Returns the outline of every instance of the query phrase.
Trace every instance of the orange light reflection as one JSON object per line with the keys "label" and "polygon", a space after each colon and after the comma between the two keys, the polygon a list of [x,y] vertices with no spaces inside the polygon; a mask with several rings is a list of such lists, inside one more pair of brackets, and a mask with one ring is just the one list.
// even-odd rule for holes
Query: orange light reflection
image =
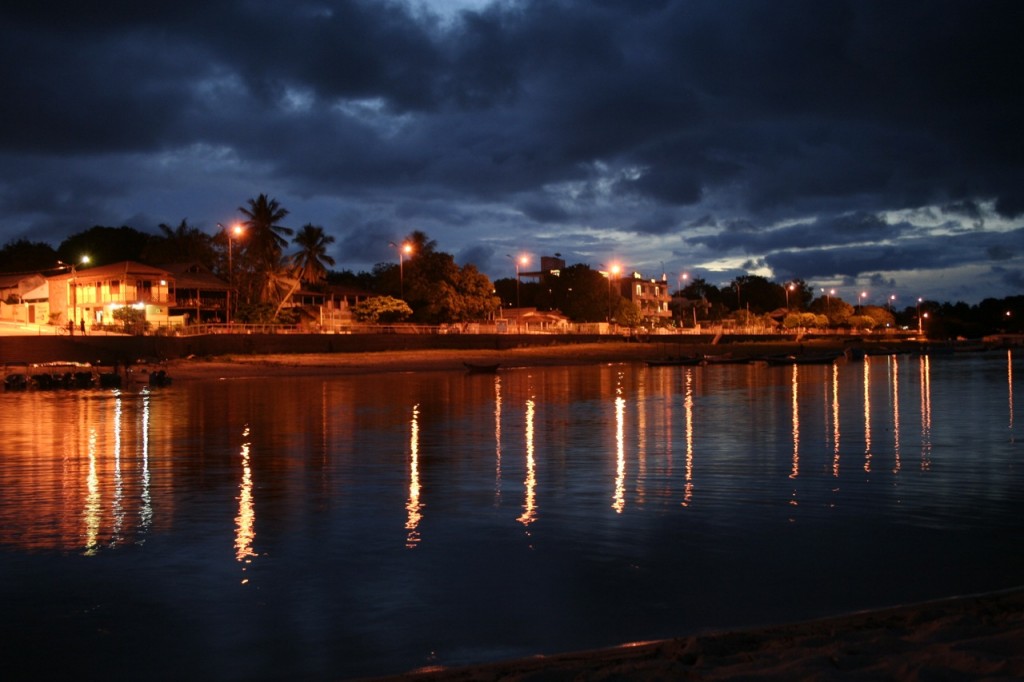
{"label": "orange light reflection", "polygon": [[495,405],[494,409],[495,429],[495,452],[496,456],[495,473],[495,506],[499,506],[501,499],[502,466],[501,431],[502,404],[501,385],[501,380],[499,376],[494,377]]}
{"label": "orange light reflection", "polygon": [[407,517],[405,528],[407,530],[406,547],[410,549],[415,548],[421,540],[418,527],[422,517],[421,511],[424,505],[420,502],[421,489],[420,484],[420,475],[418,457],[419,435],[419,406],[417,402],[413,407],[410,425],[410,475],[408,500],[406,505]]}
{"label": "orange light reflection", "polygon": [[622,396],[622,388],[620,384],[616,389],[615,407],[616,435],[616,475],[612,507],[616,512],[621,514],[625,507],[625,460],[624,437],[624,422],[625,400]]}
{"label": "orange light reflection", "polygon": [[930,470],[931,462],[930,458],[931,450],[931,407],[930,384],[930,359],[928,355],[922,355],[920,359],[920,389],[921,411],[921,470]]}
{"label": "orange light reflection", "polygon": [[871,383],[870,374],[870,357],[863,358],[863,393],[864,415],[864,426],[865,458],[863,467],[865,472],[871,472],[872,448],[871,409],[870,387]]}
{"label": "orange light reflection", "polygon": [[526,403],[526,431],[525,435],[526,445],[526,476],[524,481],[525,493],[523,508],[523,512],[517,520],[528,527],[536,518],[536,478],[534,444],[534,428],[535,402],[532,396]]}
{"label": "orange light reflection", "polygon": [[685,378],[685,423],[686,445],[685,480],[683,506],[689,506],[693,496],[693,477],[694,433],[693,408],[694,404],[693,387],[693,372],[692,368],[687,368]]}
{"label": "orange light reflection", "polygon": [[833,420],[833,457],[832,472],[834,477],[838,477],[840,470],[840,412],[839,395],[838,364],[832,364],[832,414]]}
{"label": "orange light reflection", "polygon": [[792,431],[793,451],[791,472],[789,478],[794,479],[799,476],[799,440],[800,434],[798,378],[799,368],[796,363],[792,367],[791,394],[791,411]]}
{"label": "orange light reflection", "polygon": [[[246,439],[242,444],[240,452],[241,456],[242,473],[237,500],[239,507],[238,514],[235,519],[236,531],[234,544],[236,560],[248,566],[258,554],[252,549],[255,536],[255,508],[254,503],[252,470],[250,458],[251,443]],[[251,433],[247,424],[243,431],[243,438],[247,439]],[[248,580],[243,580],[243,585]]]}
{"label": "orange light reflection", "polygon": [[1014,422],[1013,378],[1013,350],[1007,350],[1007,367],[1008,389],[1008,400],[1009,422],[1008,428],[1011,432],[1011,442],[1014,442],[1013,436]]}
{"label": "orange light reflection", "polygon": [[893,418],[894,448],[894,473],[898,473],[901,468],[900,418],[899,391],[899,363],[896,355],[888,356],[892,371]]}

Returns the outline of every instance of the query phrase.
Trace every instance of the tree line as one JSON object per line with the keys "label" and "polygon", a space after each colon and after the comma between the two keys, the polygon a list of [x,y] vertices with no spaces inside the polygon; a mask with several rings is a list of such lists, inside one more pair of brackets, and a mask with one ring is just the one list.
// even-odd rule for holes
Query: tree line
{"label": "tree line", "polygon": [[801,279],[779,283],[757,275],[743,275],[720,287],[699,278],[679,283],[673,292],[673,315],[671,319],[645,318],[637,305],[621,296],[618,283],[586,264],[575,264],[528,280],[490,279],[471,264],[460,266],[423,232],[413,231],[397,247],[402,249],[398,262],[377,263],[370,273],[331,269],[337,263],[327,252],[334,239],[320,226],[308,223],[296,230],[282,224],[290,213],[275,200],[262,193],[239,207],[241,232],[235,235],[233,226],[222,226],[212,236],[184,219],[177,225],[160,224],[155,235],[129,227],[96,226],[65,238],[57,248],[23,239],[6,243],[0,250],[0,272],[45,272],[88,254],[94,266],[130,259],[155,266],[195,261],[218,275],[238,292],[234,320],[241,322],[297,323],[297,311],[286,304],[299,289],[326,292],[333,285],[344,285],[371,294],[353,310],[358,319],[375,322],[409,321],[425,324],[460,323],[492,319],[502,307],[518,306],[559,311],[574,322],[612,321],[625,326],[687,326],[724,323],[802,328],[902,329],[917,330],[932,338],[973,338],[992,333],[1020,333],[1021,296],[984,300],[976,305],[919,300],[900,308],[891,297],[884,305],[870,304],[861,297],[848,303],[832,289],[816,289]]}

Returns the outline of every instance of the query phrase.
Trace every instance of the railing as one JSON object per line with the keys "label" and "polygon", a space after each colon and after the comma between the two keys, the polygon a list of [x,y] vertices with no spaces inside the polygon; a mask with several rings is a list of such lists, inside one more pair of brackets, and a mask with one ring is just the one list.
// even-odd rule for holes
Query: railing
{"label": "railing", "polygon": [[390,324],[365,324],[357,323],[330,326],[315,324],[291,325],[278,324],[218,323],[152,326],[148,332],[155,335],[196,336],[220,334],[362,334],[450,335],[457,334],[593,334],[626,337],[643,336],[712,335],[718,338],[725,336],[804,336],[808,334],[836,336],[857,336],[868,334],[873,337],[917,337],[917,332],[892,329],[871,331],[851,329],[833,329],[803,328],[782,329],[758,325],[701,325],[696,327],[644,329],[633,330],[625,327],[603,323],[583,323],[557,327],[509,323],[499,326],[494,323],[475,323],[436,325],[427,325],[400,323]]}

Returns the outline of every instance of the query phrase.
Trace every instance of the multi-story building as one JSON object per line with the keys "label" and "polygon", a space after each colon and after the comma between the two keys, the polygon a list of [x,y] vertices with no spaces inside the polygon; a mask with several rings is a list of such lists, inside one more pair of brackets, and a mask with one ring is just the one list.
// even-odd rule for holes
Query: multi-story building
{"label": "multi-story building", "polygon": [[170,323],[170,307],[175,306],[175,281],[170,271],[132,261],[125,261],[109,265],[84,268],[74,268],[61,274],[48,277],[50,318],[56,323],[91,326],[114,323],[113,310],[127,306],[143,311],[145,320],[156,325]]}
{"label": "multi-story building", "polygon": [[672,313],[669,305],[671,300],[667,280],[663,275],[662,279],[644,279],[640,273],[635,272],[630,276],[618,277],[617,284],[620,295],[635,304],[639,309],[642,317],[647,320],[656,321],[671,319]]}

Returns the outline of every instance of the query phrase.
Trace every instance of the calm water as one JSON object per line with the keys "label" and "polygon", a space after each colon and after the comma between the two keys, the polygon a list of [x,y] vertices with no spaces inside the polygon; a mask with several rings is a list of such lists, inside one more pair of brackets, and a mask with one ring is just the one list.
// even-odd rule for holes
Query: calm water
{"label": "calm water", "polygon": [[17,678],[57,674],[106,679],[344,678],[596,647],[720,628],[772,623],[1024,584],[1024,478],[1015,405],[1024,353],[999,352],[938,357],[890,356],[834,366],[655,368],[632,364],[574,368],[507,369],[493,376],[438,373],[343,377],[181,382],[167,389],[0,394],[0,664]]}

